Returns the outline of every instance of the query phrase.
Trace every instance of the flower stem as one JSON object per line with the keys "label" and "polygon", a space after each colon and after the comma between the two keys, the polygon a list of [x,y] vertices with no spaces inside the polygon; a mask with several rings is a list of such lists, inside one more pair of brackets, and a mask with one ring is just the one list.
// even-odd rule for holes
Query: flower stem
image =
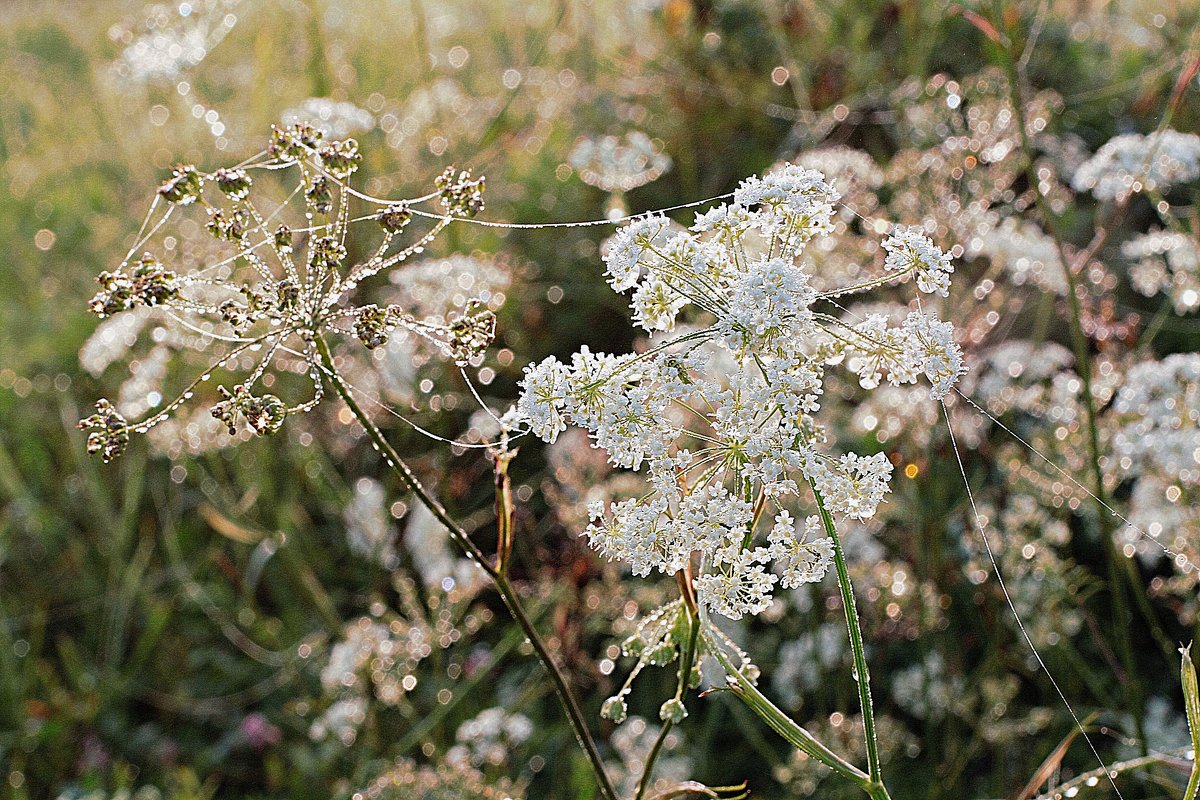
{"label": "flower stem", "polygon": [[823,498],[814,485],[812,489],[824,527],[834,546],[834,560],[841,592],[846,623],[853,654],[855,674],[863,717],[864,733],[867,754],[870,782],[883,786],[870,687],[869,673],[855,599],[842,546],[831,515],[825,505]]}
{"label": "flower stem", "polygon": [[[688,604],[685,597],[684,613],[688,616],[689,632],[687,642],[681,652],[680,657],[677,688],[675,698],[680,701],[686,693],[696,659],[697,647],[700,625],[693,610],[694,606]],[[646,764],[638,784],[634,800],[642,800],[652,781],[654,767],[673,725],[672,720],[668,719],[663,722],[662,727],[646,760]]]}
{"label": "flower stem", "polygon": [[[1106,239],[1110,226],[1104,226],[1096,235],[1091,245],[1073,263],[1068,257],[1061,221],[1040,188],[1033,148],[1028,131],[1021,81],[1011,35],[1001,50],[1022,153],[1027,181],[1055,244],[1067,286],[1066,295],[1070,312],[1068,319],[1077,372],[1080,377],[1093,496],[1096,504],[1097,529],[1105,556],[1108,584],[1116,619],[1115,632],[1138,737],[1145,748],[1145,693],[1136,672],[1133,646],[1129,631],[1129,614],[1126,589],[1121,572],[1123,567],[1133,593],[1144,592],[1144,588],[1125,558],[1117,551],[1111,531],[1105,526],[1106,492],[1101,464],[1098,417],[1093,387],[1090,346],[1082,322],[1083,316],[1077,272],[1084,268]],[[1131,195],[1127,195],[1119,209],[1123,211]]]}
{"label": "flower stem", "polygon": [[723,667],[730,681],[728,689],[792,746],[828,767],[834,772],[852,782],[874,800],[890,800],[890,796],[881,781],[874,781],[865,773],[830,749],[771,702],[731,661],[718,639],[712,632],[717,628],[708,620],[706,610],[700,606],[700,621],[708,652],[714,656]]}
{"label": "flower stem", "polygon": [[582,710],[564,675],[524,610],[515,588],[506,575],[490,562],[458,523],[450,517],[442,505],[424,486],[361,408],[336,369],[331,351],[322,336],[316,335],[315,342],[331,384],[367,433],[372,443],[394,473],[424,506],[448,529],[450,537],[460,546],[468,558],[480,566],[495,585],[514,620],[524,633],[542,664],[549,673],[561,704],[568,717],[578,742],[588,759],[597,781],[601,796],[607,800],[618,800],[618,795],[605,770],[596,745],[586,724]]}

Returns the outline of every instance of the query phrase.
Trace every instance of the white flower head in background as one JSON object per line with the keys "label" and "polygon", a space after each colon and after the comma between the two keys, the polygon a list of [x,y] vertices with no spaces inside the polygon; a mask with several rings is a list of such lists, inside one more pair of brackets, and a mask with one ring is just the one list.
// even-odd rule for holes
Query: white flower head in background
{"label": "white flower head in background", "polygon": [[286,127],[302,124],[306,124],[320,131],[328,138],[342,139],[372,130],[376,123],[375,117],[367,110],[345,101],[337,101],[323,97],[311,97],[282,113],[281,122]]}
{"label": "white flower head in background", "polygon": [[1154,230],[1136,237],[1122,245],[1122,253],[1128,258],[1137,260],[1130,269],[1130,278],[1135,290],[1149,298],[1163,291],[1170,296],[1177,314],[1184,315],[1200,308],[1200,248],[1195,237],[1180,231]]}
{"label": "white flower head in background", "polygon": [[608,192],[625,192],[654,181],[671,168],[672,161],[657,142],[641,131],[631,131],[622,137],[610,136],[580,139],[570,153],[568,163],[577,170],[582,181]]}
{"label": "white flower head in background", "polygon": [[1119,135],[1107,142],[1076,171],[1071,183],[1075,191],[1089,191],[1099,200],[1115,200],[1129,193],[1145,190],[1165,192],[1173,185],[1195,181],[1200,175],[1200,136],[1165,128],[1161,133]]}
{"label": "white flower head in background", "polygon": [[241,0],[189,0],[181,3],[163,4],[157,3],[147,6],[139,23],[116,25],[109,32],[110,39],[124,48],[110,67],[118,78],[137,84],[171,80],[199,65],[236,24],[238,18],[234,13]]}
{"label": "white flower head in background", "polygon": [[391,523],[386,505],[386,492],[384,486],[374,479],[363,477],[355,482],[352,498],[343,511],[343,517],[346,527],[347,540],[352,552],[361,557],[375,561],[387,569],[395,569],[398,564],[398,556],[395,548],[396,532]]}

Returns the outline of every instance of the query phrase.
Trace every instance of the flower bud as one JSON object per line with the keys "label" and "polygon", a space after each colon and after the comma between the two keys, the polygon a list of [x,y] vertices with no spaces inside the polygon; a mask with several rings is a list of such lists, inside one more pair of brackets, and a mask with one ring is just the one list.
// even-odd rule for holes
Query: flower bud
{"label": "flower bud", "polygon": [[627,704],[619,694],[608,698],[602,705],[600,714],[604,718],[619,724],[625,720],[627,715]]}
{"label": "flower bud", "polygon": [[683,720],[688,714],[688,713],[682,701],[676,698],[672,698],[663,703],[660,709],[659,716],[662,721],[677,724]]}

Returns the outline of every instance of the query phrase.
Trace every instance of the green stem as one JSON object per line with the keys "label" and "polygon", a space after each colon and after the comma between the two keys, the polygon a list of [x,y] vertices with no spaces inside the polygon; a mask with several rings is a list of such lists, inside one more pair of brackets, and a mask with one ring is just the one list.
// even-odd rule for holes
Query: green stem
{"label": "green stem", "polygon": [[707,618],[706,612],[701,606],[700,615],[708,651],[716,658],[732,681],[728,689],[792,746],[823,764],[839,775],[853,783],[875,800],[891,800],[882,782],[875,782],[864,772],[844,759],[818,740],[808,731],[794,721],[775,705],[733,664],[717,639],[706,630],[713,625]]}
{"label": "green stem", "polygon": [[[1077,372],[1081,380],[1089,459],[1097,517],[1097,528],[1105,554],[1107,579],[1117,621],[1115,633],[1132,705],[1138,736],[1145,748],[1145,706],[1144,693],[1136,671],[1136,663],[1129,628],[1127,599],[1118,559],[1124,558],[1116,549],[1112,536],[1103,523],[1107,509],[1099,442],[1099,430],[1093,387],[1089,342],[1082,326],[1082,310],[1075,266],[1084,267],[1107,238],[1107,227],[1101,230],[1074,265],[1068,258],[1060,220],[1039,188],[1032,145],[1029,137],[1020,79],[1013,50],[1014,45],[1010,36],[1005,47],[1001,47],[1016,124],[1021,145],[1027,182],[1054,241],[1066,282],[1071,338]],[[1127,571],[1126,576],[1134,583],[1133,577]],[[1136,593],[1142,587],[1131,586]]]}
{"label": "green stem", "polygon": [[874,720],[869,673],[853,588],[849,575],[843,550],[832,518],[819,491],[811,485],[822,522],[834,548],[834,559],[848,632],[853,654],[856,681],[862,710],[869,774],[872,782],[882,785],[881,769]]}
{"label": "green stem", "polygon": [[395,474],[408,489],[448,530],[450,536],[469,558],[481,567],[495,585],[514,620],[525,634],[542,664],[551,676],[561,704],[569,719],[579,745],[589,760],[601,794],[607,800],[618,800],[618,795],[607,774],[578,702],[561,670],[524,610],[514,586],[482,553],[459,524],[451,518],[438,500],[432,496],[358,404],[337,371],[328,345],[320,335],[315,335],[315,342],[332,386],[365,430],[372,443]]}
{"label": "green stem", "polygon": [[[688,687],[695,660],[696,648],[700,627],[698,620],[685,605],[685,611],[688,615],[689,625],[689,637],[681,654],[675,698],[681,701]],[[646,760],[646,764],[636,790],[635,800],[642,800],[650,784],[655,764],[674,723],[669,719],[664,721],[663,725]]]}

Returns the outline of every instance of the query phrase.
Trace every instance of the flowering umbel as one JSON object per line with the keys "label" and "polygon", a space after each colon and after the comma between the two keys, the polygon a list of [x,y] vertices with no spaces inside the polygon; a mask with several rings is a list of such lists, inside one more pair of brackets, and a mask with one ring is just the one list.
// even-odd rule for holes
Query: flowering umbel
{"label": "flowering umbel", "polygon": [[[139,241],[119,267],[96,278],[101,287],[89,306],[101,319],[126,312],[153,313],[164,327],[182,331],[205,346],[220,350],[202,373],[165,406],[159,398],[147,404],[153,411],[139,421],[128,421],[109,400],[99,400],[96,413],[78,424],[88,432],[88,449],[108,461],[124,452],[131,432],[144,432],[167,419],[219,371],[247,371],[245,378],[229,387],[218,385],[209,410],[235,436],[241,429],[260,436],[277,432],[289,416],[312,409],[322,399],[322,372],[328,369],[319,352],[319,341],[327,332],[355,338],[370,350],[385,345],[394,329],[403,328],[430,342],[461,367],[475,360],[495,335],[495,316],[485,305],[471,300],[460,314],[447,320],[416,317],[401,305],[355,305],[353,292],[363,280],[397,266],[419,252],[454,218],[475,216],[483,207],[484,179],[450,167],[436,180],[435,191],[414,200],[393,203],[377,201],[352,189],[349,182],[362,161],[356,140],[328,140],[320,129],[302,123],[274,129],[266,151],[242,164],[205,174],[192,165],[177,165],[159,189]],[[198,209],[204,224],[185,220],[192,232],[206,231],[214,242],[190,249],[215,254],[210,263],[193,263],[185,254],[181,268],[169,269],[149,251],[135,261],[132,254],[146,247],[167,222]],[[258,388],[277,384],[273,370],[307,375],[313,394],[296,404]],[[347,243],[351,225],[374,222],[383,230],[379,245],[365,258],[352,258]],[[393,246],[418,213],[434,221],[431,227],[404,248]],[[292,191],[282,203],[262,199],[276,182],[279,175]],[[180,236],[164,236],[163,249],[177,252],[188,235],[180,224]],[[438,201],[443,213],[414,211],[414,205]],[[351,203],[376,204],[367,213],[351,217]]]}
{"label": "flowering umbel", "polygon": [[[896,327],[880,314],[851,320],[830,313],[844,296],[914,277],[921,293],[946,296],[953,267],[948,256],[918,229],[899,228],[883,242],[885,273],[875,280],[820,293],[813,285],[814,266],[803,261],[810,241],[829,235],[838,194],[823,174],[792,165],[741,183],[732,202],[700,214],[686,231],[661,216],[640,217],[617,231],[606,256],[609,281],[618,292],[632,290],[633,320],[658,337],[644,354],[612,355],[581,349],[567,365],[552,357],[526,369],[519,406],[533,432],[551,443],[570,423],[586,428],[614,465],[647,473],[652,490],[642,497],[589,506],[588,542],[604,557],[628,563],[635,575],[692,571],[699,605],[734,619],[766,610],[777,585],[788,589],[824,577],[834,550],[817,515],[797,525],[787,507],[813,491],[831,513],[859,519],[871,517],[889,489],[892,465],[884,454],[832,453],[818,415],[826,369],[837,364],[855,374],[864,388],[929,379],[933,400],[944,398],[965,369],[952,327],[918,306]],[[657,332],[673,331],[688,308],[694,309],[683,333],[667,339]]]}

